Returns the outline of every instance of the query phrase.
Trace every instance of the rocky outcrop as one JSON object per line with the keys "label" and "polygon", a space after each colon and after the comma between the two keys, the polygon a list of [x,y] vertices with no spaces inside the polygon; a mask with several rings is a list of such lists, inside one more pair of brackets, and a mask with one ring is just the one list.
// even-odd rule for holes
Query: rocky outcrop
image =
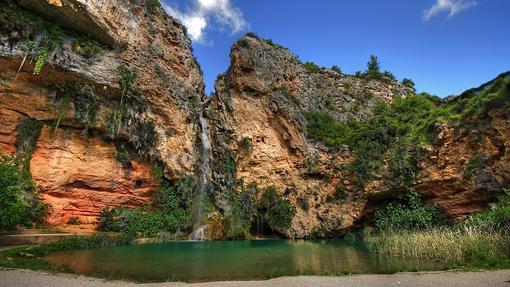
{"label": "rocky outcrop", "polygon": [[327,110],[338,120],[343,121],[350,117],[361,119],[369,118],[377,102],[391,102],[394,97],[411,95],[412,91],[393,80],[367,81],[351,76],[344,75],[328,69],[311,72],[288,50],[253,36],[245,36],[232,47],[230,68],[216,83],[216,94],[212,101],[210,116],[213,128],[215,162],[220,163],[224,162],[225,149],[233,151],[237,170],[226,170],[220,166],[216,167],[215,181],[225,184],[215,187],[220,195],[233,186],[228,184],[237,178],[247,183],[255,182],[259,187],[275,186],[282,196],[296,206],[296,214],[289,229],[277,231],[289,237],[332,236],[341,234],[352,226],[361,215],[366,199],[358,194],[348,170],[340,168],[350,161],[351,157],[347,151],[341,150],[332,153],[321,144],[309,141],[306,137],[306,122],[305,115],[306,111]]}
{"label": "rocky outcrop", "polygon": [[[203,83],[200,69],[191,52],[190,42],[181,24],[166,15],[160,7],[149,6],[143,1],[92,1],[70,0],[49,1],[41,0],[26,0],[18,2],[5,1],[0,4],[0,81],[0,148],[2,152],[13,153],[19,149],[21,123],[27,118],[40,123],[41,129],[30,166],[31,173],[45,201],[51,205],[50,223],[64,224],[70,217],[77,217],[83,222],[94,222],[101,209],[107,206],[138,206],[151,202],[153,193],[159,184],[151,176],[152,163],[158,162],[164,166],[168,179],[174,179],[194,172],[197,155],[195,148],[196,124],[196,103],[201,101],[203,94]],[[35,75],[41,58],[45,61],[39,75]],[[117,151],[124,157],[119,161]]]}
{"label": "rocky outcrop", "polygon": [[[354,159],[348,148],[329,149],[307,137],[305,113],[312,111],[326,111],[338,121],[342,122],[349,118],[360,120],[369,119],[377,102],[391,103],[394,98],[414,95],[414,91],[390,78],[378,80],[367,80],[362,77],[344,75],[330,69],[308,70],[290,51],[275,44],[252,35],[240,39],[233,47],[231,53],[231,65],[228,71],[218,79],[209,117],[213,127],[215,162],[225,162],[225,151],[231,152],[235,163],[234,168],[226,169],[221,166],[216,166],[217,197],[235,187],[233,181],[241,179],[245,183],[255,183],[260,187],[275,186],[283,198],[288,199],[297,210],[289,229],[275,231],[290,237],[336,236],[361,223],[368,224],[375,208],[380,202],[396,197],[403,190],[393,184],[389,174],[384,172],[366,184],[359,185],[347,166]],[[502,188],[510,182],[508,175],[508,111],[494,108],[485,118],[472,118],[471,130],[461,126],[437,125],[436,140],[416,151],[421,171],[412,187],[422,194],[427,203],[436,206],[451,218],[459,218],[471,213],[483,210]],[[474,169],[472,163],[481,161]]]}

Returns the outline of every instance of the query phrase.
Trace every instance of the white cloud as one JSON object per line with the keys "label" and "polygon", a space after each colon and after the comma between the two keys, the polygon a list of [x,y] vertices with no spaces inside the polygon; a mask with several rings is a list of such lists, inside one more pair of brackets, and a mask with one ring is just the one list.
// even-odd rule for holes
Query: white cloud
{"label": "white cloud", "polygon": [[173,6],[167,5],[163,5],[168,14],[180,20],[187,29],[192,40],[202,43],[205,38],[205,33],[207,28],[217,24],[217,29],[229,28],[232,34],[239,32],[247,28],[248,25],[244,19],[241,11],[237,8],[232,6],[229,0],[192,0],[193,4],[183,12]]}
{"label": "white cloud", "polygon": [[462,11],[471,7],[478,3],[474,0],[436,0],[436,3],[429,9],[424,12],[423,19],[428,20],[433,17],[442,12],[449,12],[449,17],[453,17]]}

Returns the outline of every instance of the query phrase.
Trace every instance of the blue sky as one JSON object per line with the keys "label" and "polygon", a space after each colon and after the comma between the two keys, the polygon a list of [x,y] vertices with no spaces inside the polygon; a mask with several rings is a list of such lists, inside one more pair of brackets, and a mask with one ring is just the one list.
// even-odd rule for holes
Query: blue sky
{"label": "blue sky", "polygon": [[378,55],[383,69],[391,71],[398,79],[409,78],[414,79],[418,91],[426,91],[442,97],[460,92],[479,85],[510,69],[510,0],[318,0],[314,1],[294,0],[162,0],[168,13],[178,18],[187,26],[193,41],[194,51],[204,71],[207,92],[212,92],[216,76],[228,69],[230,47],[237,39],[248,31],[252,31],[264,38],[269,38],[293,51],[303,61],[312,61],[322,66],[338,65],[346,73],[353,73],[358,70],[364,70],[370,54]]}

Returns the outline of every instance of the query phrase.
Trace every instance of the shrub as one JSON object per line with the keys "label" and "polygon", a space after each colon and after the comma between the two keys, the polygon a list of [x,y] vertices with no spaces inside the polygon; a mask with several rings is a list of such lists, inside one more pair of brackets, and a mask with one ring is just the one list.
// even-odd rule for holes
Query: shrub
{"label": "shrub", "polygon": [[19,159],[13,156],[0,155],[0,232],[11,230],[16,227],[16,225],[21,223],[27,208],[27,203],[21,198],[20,194],[26,189],[27,179],[25,174],[21,170],[21,163]]}
{"label": "shrub", "polygon": [[[22,154],[26,161],[30,159],[36,147],[37,142],[39,138],[43,124],[39,121],[35,119],[27,118],[21,120],[17,126],[16,133],[16,151],[18,154]],[[25,167],[28,172],[28,163],[24,162]]]}
{"label": "shrub", "polygon": [[305,173],[308,175],[313,176],[320,176],[321,174],[319,157],[314,154],[309,156],[304,160],[303,164],[305,169]]}
{"label": "shrub", "polygon": [[272,186],[267,188],[258,203],[258,212],[262,215],[264,219],[273,230],[277,231],[281,231],[285,230],[289,228],[296,211],[289,201],[281,198],[278,194],[275,187]]}
{"label": "shrub", "polygon": [[74,217],[70,217],[67,222],[67,224],[72,225],[77,225],[81,224],[80,219],[78,217],[72,216]]}
{"label": "shrub", "polygon": [[238,144],[239,148],[246,154],[251,154],[253,148],[251,138],[247,137],[243,137],[239,140]]}
{"label": "shrub", "polygon": [[149,8],[155,8],[160,6],[161,5],[159,0],[146,0],[146,3]]}
{"label": "shrub", "polygon": [[99,231],[108,232],[118,232],[119,230],[118,224],[116,220],[116,215],[117,213],[115,208],[106,207],[102,209],[98,218],[97,224],[97,228]]}
{"label": "shrub", "polygon": [[225,221],[225,233],[224,235],[226,239],[245,239],[250,238],[250,233],[251,223],[254,216],[256,207],[254,201],[254,194],[258,192],[257,184],[254,182],[245,187],[242,179],[237,182],[237,185],[241,188],[240,192],[230,192],[231,202],[231,211],[226,212]]}
{"label": "shrub", "polygon": [[410,185],[416,176],[419,170],[415,162],[411,158],[404,144],[400,142],[397,142],[394,148],[390,152],[389,160],[388,162],[389,168],[392,174],[392,178],[396,183],[401,185],[405,187]]}
{"label": "shrub", "polygon": [[91,85],[83,84],[81,85],[79,84],[72,87],[73,91],[73,95],[71,99],[74,107],[74,116],[78,119],[84,124],[86,129],[88,129],[93,126],[96,120],[96,116],[99,109],[99,99],[96,93],[95,87]]}
{"label": "shrub", "polygon": [[410,88],[414,90],[415,89],[415,85],[414,81],[410,80],[412,79],[404,78],[402,81],[402,85],[403,85]]}
{"label": "shrub", "polygon": [[370,57],[370,61],[367,64],[367,69],[365,73],[365,77],[366,77],[369,79],[375,79],[380,78],[381,74],[380,69],[380,64],[378,59],[375,55],[371,55]]}
{"label": "shrub", "polygon": [[21,155],[15,155],[9,156],[0,154],[0,232],[8,231],[13,229],[19,224],[23,224],[30,227],[34,222],[43,222],[46,217],[48,210],[48,205],[43,203],[39,196],[34,193],[35,185],[31,178],[28,168],[27,156]]}
{"label": "shrub", "polygon": [[342,74],[341,68],[338,66],[335,65],[331,67],[332,70],[339,74]]}
{"label": "shrub", "polygon": [[374,222],[376,227],[379,231],[391,231],[414,230],[425,230],[447,224],[445,219],[436,208],[423,204],[421,198],[417,192],[411,190],[400,196],[397,200],[389,202],[377,208],[375,212]]}
{"label": "shrub", "polygon": [[469,219],[466,221],[466,225],[470,226],[481,227],[488,230],[503,230],[510,231],[510,188],[505,188],[502,195],[500,195],[497,202],[491,204],[488,209],[482,212],[475,214],[471,215]]}
{"label": "shrub", "polygon": [[320,71],[320,67],[314,63],[312,62],[306,62],[303,64],[306,70],[310,73],[318,73]]}
{"label": "shrub", "polygon": [[117,146],[116,149],[114,156],[115,159],[119,162],[125,167],[131,167],[131,157],[128,151],[122,147],[121,146]]}
{"label": "shrub", "polygon": [[334,196],[336,200],[343,200],[347,198],[347,194],[345,190],[342,186],[338,186],[335,190],[335,196]]}
{"label": "shrub", "polygon": [[48,56],[51,51],[56,48],[56,46],[62,42],[63,36],[62,30],[57,26],[55,25],[50,28],[49,35],[43,43],[39,48],[38,53],[34,67],[34,75],[40,75],[40,74]]}
{"label": "shrub", "polygon": [[97,229],[101,231],[110,232],[121,232],[128,235],[154,237],[163,232],[174,233],[189,229],[191,217],[190,212],[191,201],[189,196],[183,192],[178,192],[180,185],[188,183],[181,179],[174,187],[165,186],[156,192],[153,206],[145,206],[133,209],[121,208],[113,208],[107,207],[102,210],[98,219]]}
{"label": "shrub", "polygon": [[80,55],[86,58],[93,58],[95,57],[101,52],[102,48],[100,44],[96,41],[86,36],[80,36],[73,45],[73,50]]}

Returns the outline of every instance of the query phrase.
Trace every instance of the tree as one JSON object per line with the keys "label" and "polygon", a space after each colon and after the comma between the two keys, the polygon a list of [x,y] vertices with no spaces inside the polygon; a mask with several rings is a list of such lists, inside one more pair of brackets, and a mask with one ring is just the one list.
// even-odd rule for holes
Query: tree
{"label": "tree", "polygon": [[415,84],[411,79],[405,78],[402,80],[402,84],[407,87],[412,88],[414,91],[415,87]]}
{"label": "tree", "polygon": [[339,74],[342,74],[341,68],[336,65],[333,65],[331,69]]}
{"label": "tree", "polygon": [[380,75],[380,64],[377,57],[375,55],[371,55],[370,57],[370,61],[367,63],[367,67],[366,76],[370,79],[374,79],[379,77]]}

